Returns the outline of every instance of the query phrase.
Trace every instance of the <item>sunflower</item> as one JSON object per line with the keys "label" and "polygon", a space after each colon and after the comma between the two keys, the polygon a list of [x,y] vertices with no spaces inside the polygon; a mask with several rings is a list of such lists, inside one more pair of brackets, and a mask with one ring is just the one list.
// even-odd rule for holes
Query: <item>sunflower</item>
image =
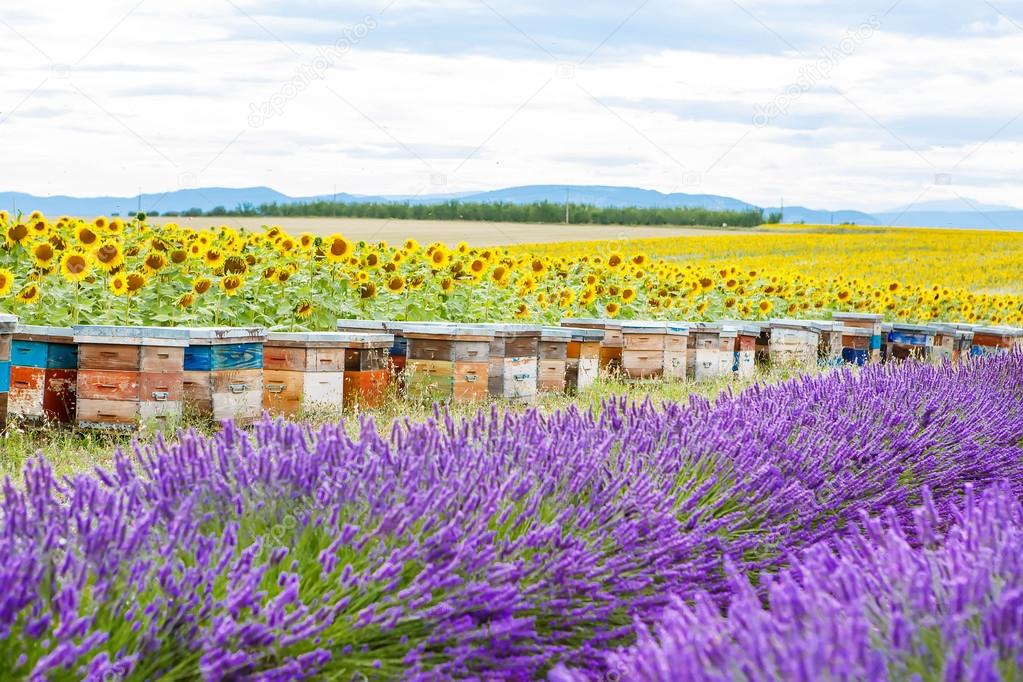
{"label": "sunflower", "polygon": [[316,237],[312,233],[304,232],[299,235],[299,244],[303,250],[309,250],[315,245],[316,241]]}
{"label": "sunflower", "polygon": [[108,221],[106,217],[100,216],[93,219],[92,226],[99,230],[103,230],[107,227]]}
{"label": "sunflower", "polygon": [[116,296],[122,296],[128,294],[128,289],[127,276],[123,273],[117,273],[108,281],[108,289]]}
{"label": "sunflower", "polygon": [[623,264],[624,260],[624,256],[620,253],[616,252],[612,252],[607,259],[607,264],[608,268],[613,269],[617,269]]}
{"label": "sunflower", "polygon": [[212,287],[212,282],[209,278],[201,277],[193,280],[192,288],[195,293],[200,295],[208,291]]}
{"label": "sunflower", "polygon": [[476,258],[471,263],[469,267],[470,272],[474,278],[481,279],[487,267],[486,261],[481,258]]}
{"label": "sunflower", "polygon": [[20,290],[16,296],[17,303],[18,302],[25,305],[30,305],[35,303],[40,299],[41,295],[39,287],[35,284],[29,284]]}
{"label": "sunflower", "polygon": [[294,309],[295,314],[298,318],[305,319],[311,316],[314,311],[314,305],[308,301],[302,301]]}
{"label": "sunflower", "polygon": [[415,252],[419,250],[420,246],[418,242],[414,238],[410,238],[405,241],[404,246],[404,250],[410,254]]}
{"label": "sunflower", "polygon": [[514,317],[521,320],[530,318],[531,313],[529,307],[524,303],[520,303],[517,307],[514,313]]}
{"label": "sunflower", "polygon": [[441,280],[440,285],[441,291],[446,294],[451,293],[454,289],[455,285],[454,278],[446,277]]}
{"label": "sunflower", "polygon": [[81,245],[90,246],[98,242],[98,237],[92,226],[82,224],[75,230],[75,238]]}
{"label": "sunflower", "polygon": [[500,286],[503,286],[507,283],[510,273],[509,269],[503,265],[499,265],[491,272],[491,279]]}
{"label": "sunflower", "polygon": [[547,264],[543,260],[539,258],[534,258],[530,265],[531,269],[534,274],[539,276],[546,272],[547,268]]}
{"label": "sunflower", "polygon": [[371,299],[375,297],[377,293],[377,289],[374,283],[370,282],[366,282],[359,287],[359,293],[362,299]]}
{"label": "sunflower", "polygon": [[13,286],[14,280],[14,276],[11,271],[0,267],[0,296],[7,296],[10,292]]}
{"label": "sunflower", "polygon": [[178,307],[183,309],[191,307],[195,302],[196,298],[195,294],[189,293],[185,293],[178,299],[177,304]]}
{"label": "sunflower", "polygon": [[91,264],[87,254],[75,251],[70,251],[65,253],[61,260],[61,273],[65,280],[72,282],[79,282],[83,280],[88,276],[91,269]]}
{"label": "sunflower", "polygon": [[447,266],[450,260],[450,255],[445,247],[441,245],[434,249],[430,255],[430,263],[434,269],[441,269]]}
{"label": "sunflower", "polygon": [[114,270],[124,262],[124,256],[122,252],[120,244],[115,240],[108,240],[93,251],[93,255],[98,268],[106,272],[110,272]]}
{"label": "sunflower", "polygon": [[614,302],[610,302],[605,305],[605,311],[608,316],[612,318],[616,317],[620,311],[620,307],[618,303]]}
{"label": "sunflower", "polygon": [[326,253],[327,260],[334,263],[342,262],[348,259],[351,255],[353,248],[353,244],[338,233],[327,238],[326,243],[327,248]]}
{"label": "sunflower", "polygon": [[28,239],[30,234],[29,229],[25,224],[18,223],[6,229],[6,239],[8,244],[24,244]]}
{"label": "sunflower", "polygon": [[757,307],[761,314],[766,315],[770,313],[773,309],[773,305],[771,301],[767,299],[762,299],[759,303]]}
{"label": "sunflower", "polygon": [[184,263],[187,258],[187,252],[182,249],[177,249],[172,252],[170,258],[171,262],[178,265]]}
{"label": "sunflower", "polygon": [[222,251],[216,248],[208,248],[203,255],[203,260],[207,267],[214,270],[221,266],[225,258]]}
{"label": "sunflower", "polygon": [[157,273],[165,267],[166,263],[166,258],[159,252],[154,251],[147,254],[147,255],[143,262],[143,269],[146,274],[153,274]]}
{"label": "sunflower", "polygon": [[291,273],[285,269],[281,269],[277,274],[277,281],[282,284],[286,282],[290,279]]}
{"label": "sunflower", "polygon": [[228,296],[233,296],[239,293],[244,283],[243,278],[237,275],[229,275],[222,278],[219,285]]}
{"label": "sunflower", "polygon": [[626,287],[622,289],[620,296],[623,302],[628,303],[634,300],[637,296],[637,292],[635,288],[630,287]]}
{"label": "sunflower", "polygon": [[126,276],[127,289],[129,294],[133,294],[139,291],[147,284],[147,280],[144,274],[139,272],[129,272]]}
{"label": "sunflower", "polygon": [[47,268],[51,267],[56,256],[56,252],[52,245],[48,242],[42,242],[33,246],[31,250],[36,267],[41,268]]}
{"label": "sunflower", "polygon": [[393,294],[400,294],[405,290],[406,282],[404,278],[399,275],[395,275],[387,280],[386,285],[386,289]]}
{"label": "sunflower", "polygon": [[248,262],[243,258],[239,256],[230,256],[224,260],[224,271],[226,274],[245,275],[248,271]]}

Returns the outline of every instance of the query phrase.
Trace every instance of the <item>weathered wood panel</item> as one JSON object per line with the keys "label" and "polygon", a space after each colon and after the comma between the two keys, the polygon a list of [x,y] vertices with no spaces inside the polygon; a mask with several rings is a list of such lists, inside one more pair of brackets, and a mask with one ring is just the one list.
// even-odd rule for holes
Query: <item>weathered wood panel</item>
{"label": "weathered wood panel", "polygon": [[44,416],[47,420],[65,424],[74,423],[76,415],[77,381],[77,369],[47,369],[45,375],[43,404],[44,410]]}
{"label": "weathered wood panel", "polygon": [[140,394],[140,373],[136,371],[120,371],[83,369],[78,371],[77,380],[77,393],[79,400],[86,400],[129,401],[138,402]]}
{"label": "weathered wood panel", "polygon": [[175,372],[179,373],[183,371],[184,353],[185,347],[173,347],[143,346],[141,352],[140,371],[145,372]]}
{"label": "weathered wood panel", "polygon": [[[35,420],[41,420],[44,416],[45,368],[29,366],[11,366],[10,388],[8,399],[8,414]],[[45,363],[45,348],[44,350],[44,365]]]}
{"label": "weathered wood panel", "polygon": [[141,350],[139,346],[120,345],[84,344],[79,347],[79,369],[88,370],[139,371],[140,367]]}

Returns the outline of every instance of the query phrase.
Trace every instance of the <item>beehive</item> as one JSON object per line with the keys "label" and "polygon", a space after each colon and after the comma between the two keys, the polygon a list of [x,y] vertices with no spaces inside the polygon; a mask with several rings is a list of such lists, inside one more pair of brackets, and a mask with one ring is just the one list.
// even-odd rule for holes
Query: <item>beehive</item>
{"label": "beehive", "polygon": [[704,323],[698,323],[690,330],[688,341],[693,351],[693,363],[692,372],[686,374],[697,381],[706,381],[730,374],[734,359],[734,346],[737,336],[734,328],[724,329],[719,325]]}
{"label": "beehive", "polygon": [[184,382],[183,397],[185,410],[199,417],[220,421],[231,420],[241,424],[251,424],[261,416],[264,406],[263,355],[267,332],[261,328],[206,327],[202,328],[188,328],[189,344],[184,353]]}
{"label": "beehive", "polygon": [[689,325],[681,323],[669,322],[664,325],[666,330],[663,369],[663,375],[666,379],[675,380],[684,380],[687,376],[688,359],[689,355],[688,343],[690,332]]}
{"label": "beehive", "polygon": [[888,361],[901,361],[912,359],[928,362],[933,360],[934,354],[935,338],[938,332],[937,328],[933,326],[895,323],[886,336],[886,356]]}
{"label": "beehive", "polygon": [[809,368],[817,365],[820,342],[820,333],[811,322],[796,320],[779,319],[770,321],[770,361],[773,366],[785,366]]}
{"label": "beehive", "polygon": [[7,418],[11,371],[11,354],[12,336],[17,324],[17,317],[0,313],[0,429],[5,428]]}
{"label": "beehive", "polygon": [[523,402],[531,402],[535,400],[538,390],[539,347],[541,332],[540,327],[527,325],[487,325],[494,333],[489,350],[489,365],[488,390],[491,397],[498,397]]}
{"label": "beehive", "polygon": [[567,389],[568,350],[572,337],[572,331],[566,328],[558,327],[542,327],[540,333],[538,371],[538,392],[545,392],[564,393]]}
{"label": "beehive", "polygon": [[867,329],[871,332],[869,344],[869,363],[881,363],[882,331],[883,318],[881,315],[866,313],[837,312],[832,314],[832,319],[842,323],[848,327]]}
{"label": "beehive", "polygon": [[561,325],[576,328],[600,329],[603,333],[599,356],[599,371],[610,372],[621,371],[624,342],[622,331],[622,323],[618,320],[586,318],[564,318]]}
{"label": "beehive", "polygon": [[870,346],[873,336],[873,330],[860,327],[843,326],[842,331],[842,359],[845,364],[863,367],[870,362],[871,350]]}
{"label": "beehive", "polygon": [[435,402],[449,402],[462,403],[486,400],[488,390],[490,345],[494,338],[494,330],[479,326],[423,323],[402,325],[402,332],[408,343],[408,357],[406,371],[407,392],[414,398],[422,397]]}
{"label": "beehive", "polygon": [[352,335],[339,332],[304,332],[292,333],[270,332],[263,349],[264,409],[273,414],[293,416],[303,410],[326,410],[340,412],[343,406],[344,373],[346,344]]}
{"label": "beehive", "polygon": [[818,350],[818,361],[821,367],[836,367],[843,364],[843,339],[845,326],[843,322],[833,321],[813,321],[813,327],[820,333],[820,340]]}
{"label": "beehive", "polygon": [[78,364],[78,348],[74,341],[72,328],[21,325],[15,331],[10,351],[11,362],[10,393],[8,407],[9,414],[34,422],[73,424],[75,420],[76,396]]}
{"label": "beehive", "polygon": [[395,336],[389,333],[352,333],[347,343],[345,354],[343,402],[346,409],[358,407],[369,408],[380,408],[386,399],[388,387],[395,370],[389,365],[390,353],[395,344]]}
{"label": "beehive", "polygon": [[622,323],[621,330],[623,339],[622,368],[628,378],[637,379],[659,378],[664,376],[667,327],[664,323],[654,322],[628,321]]}
{"label": "beehive", "polygon": [[112,430],[136,430],[143,425],[156,424],[163,429],[180,421],[183,413],[183,382],[184,352],[189,343],[188,329],[148,327],[94,326],[74,326],[74,341],[78,346],[79,369],[76,382],[76,422],[80,428]]}
{"label": "beehive", "polygon": [[721,323],[724,334],[723,339],[732,339],[732,364],[731,371],[737,378],[749,379],[756,375],[756,347],[761,331],[760,326],[754,323],[734,322]]}
{"label": "beehive", "polygon": [[956,330],[946,325],[939,324],[934,326],[935,330],[933,351],[932,354],[932,360],[937,363],[950,362],[955,362],[956,336]]}
{"label": "beehive", "polygon": [[973,331],[973,337],[970,356],[979,357],[1009,353],[1016,347],[1023,332],[1017,329],[1006,327],[976,327]]}
{"label": "beehive", "polygon": [[337,322],[337,330],[343,332],[371,333],[378,334],[391,334],[394,340],[387,353],[387,367],[393,377],[400,377],[405,367],[407,359],[407,340],[402,333],[402,327],[405,323],[390,321],[366,320],[350,320],[342,319]]}
{"label": "beehive", "polygon": [[565,327],[571,332],[571,339],[568,345],[566,368],[566,391],[571,394],[582,394],[589,391],[599,376],[600,349],[605,333],[600,329]]}

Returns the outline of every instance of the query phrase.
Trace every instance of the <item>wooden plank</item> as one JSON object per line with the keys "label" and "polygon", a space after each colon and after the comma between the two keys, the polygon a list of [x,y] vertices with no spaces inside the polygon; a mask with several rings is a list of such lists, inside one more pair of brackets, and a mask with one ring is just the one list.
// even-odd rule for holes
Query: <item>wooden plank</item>
{"label": "wooden plank", "polygon": [[685,350],[687,346],[688,336],[678,335],[666,335],[664,338],[664,349],[667,351]]}
{"label": "wooden plank", "polygon": [[141,402],[181,402],[183,398],[183,371],[175,372],[141,372],[140,379],[139,398]]}
{"label": "wooden plank", "polygon": [[623,352],[622,363],[623,369],[629,378],[636,379],[643,379],[663,376],[664,366],[664,352],[651,350],[631,350],[627,349]]}
{"label": "wooden plank", "polygon": [[294,371],[272,370],[264,370],[263,375],[264,388],[263,399],[264,409],[274,414],[292,415],[300,411],[302,403],[305,373]]}
{"label": "wooden plank", "polygon": [[8,362],[11,360],[12,338],[11,334],[0,334],[0,362]]}
{"label": "wooden plank", "polygon": [[577,368],[576,389],[579,393],[584,393],[592,388],[599,376],[599,360],[591,358],[581,358],[578,362]]}
{"label": "wooden plank", "polygon": [[343,409],[343,372],[306,372],[303,378],[303,407],[314,409],[330,408],[339,410]]}
{"label": "wooden plank", "polygon": [[495,392],[494,372],[495,368],[493,358],[491,361],[489,383],[492,394],[507,398],[517,398],[533,396],[537,393],[537,374],[538,368],[536,358],[507,358],[499,361],[501,372],[499,381]]}
{"label": "wooden plank", "polygon": [[477,362],[457,362],[453,369],[453,401],[461,403],[482,401],[487,399],[489,378],[489,363]]}
{"label": "wooden plank", "polygon": [[76,410],[77,384],[77,370],[71,369],[45,369],[43,405],[45,419],[49,421],[66,424],[74,423]]}
{"label": "wooden plank", "polygon": [[0,361],[0,392],[6,393],[9,392],[10,387],[11,369],[11,364],[7,361]]}
{"label": "wooden plank", "polygon": [[77,406],[77,421],[80,426],[86,427],[107,426],[136,428],[139,418],[139,403],[135,401],[118,401],[102,399],[90,399],[78,397]]}
{"label": "wooden plank", "polygon": [[141,353],[141,359],[140,368],[142,372],[183,372],[184,347],[173,347],[143,346]]}
{"label": "wooden plank", "polygon": [[77,395],[79,400],[133,401],[138,402],[140,394],[140,373],[131,371],[117,371],[86,369],[79,371],[77,377]]}
{"label": "wooden plank", "polygon": [[695,352],[694,377],[697,381],[701,381],[716,378],[722,374],[721,367],[721,353],[719,349],[715,348],[697,348]]}
{"label": "wooden plank", "polygon": [[11,366],[10,389],[8,399],[8,414],[31,419],[42,419],[44,415],[44,406],[45,368],[31,367]]}
{"label": "wooden plank", "polygon": [[410,375],[418,375],[441,376],[451,377],[453,375],[455,363],[449,361],[437,360],[430,360],[408,359],[406,366],[406,372]]}
{"label": "wooden plank", "polygon": [[344,375],[343,400],[345,409],[358,407],[367,408],[377,408],[382,407],[386,400],[390,376],[388,370],[384,369],[362,371],[346,371]]}
{"label": "wooden plank", "polygon": [[544,392],[564,392],[566,384],[566,361],[562,360],[540,360],[538,366],[538,390]]}
{"label": "wooden plank", "polygon": [[558,341],[541,341],[539,345],[539,358],[542,360],[556,360],[565,361],[568,356],[568,350],[569,342],[567,338],[564,342]]}
{"label": "wooden plank", "polygon": [[235,370],[214,372],[211,376],[212,390],[212,415],[215,420],[220,421],[231,419],[236,421],[247,422],[257,419],[261,414],[263,407],[263,370]]}
{"label": "wooden plank", "polygon": [[0,429],[3,429],[6,425],[8,413],[8,403],[9,397],[8,392],[0,391]]}
{"label": "wooden plank", "polygon": [[212,395],[213,391],[211,373],[207,371],[184,371],[183,379],[182,399],[186,406],[195,409],[201,413],[209,413],[212,409]]}
{"label": "wooden plank", "polygon": [[686,349],[679,350],[665,350],[664,354],[663,375],[666,379],[678,380],[686,379]]}
{"label": "wooden plank", "polygon": [[79,369],[91,370],[140,371],[141,350],[140,346],[92,344],[84,344],[79,347]]}
{"label": "wooden plank", "polygon": [[48,344],[48,349],[46,365],[47,369],[73,370],[77,370],[79,365],[78,358],[78,346],[74,344],[56,343],[52,342]]}
{"label": "wooden plank", "polygon": [[504,346],[504,357],[538,357],[539,351],[539,334],[535,336],[525,336],[510,338],[506,338]]}
{"label": "wooden plank", "polygon": [[370,372],[382,370],[386,370],[388,365],[388,349],[377,349],[346,349],[344,357],[344,370],[347,372]]}
{"label": "wooden plank", "polygon": [[[12,365],[20,367],[37,368],[45,369],[47,365],[48,344],[43,342],[20,340],[12,340],[10,359]],[[9,407],[11,413],[14,413],[14,407]]]}
{"label": "wooden plank", "polygon": [[[305,372],[307,365],[307,348],[286,347],[267,344],[263,349],[263,366],[264,370],[299,372]],[[315,351],[312,351],[312,357],[315,362]]]}
{"label": "wooden plank", "polygon": [[181,423],[183,415],[183,402],[179,401],[139,402],[139,422],[157,429],[163,430],[168,429]]}
{"label": "wooden plank", "polygon": [[666,335],[660,334],[648,334],[628,333],[624,335],[624,349],[627,351],[663,351],[665,347],[665,343]]}
{"label": "wooden plank", "polygon": [[315,349],[315,358],[311,366],[307,366],[307,371],[314,372],[327,372],[332,373],[339,372],[343,372],[345,368],[345,348],[319,348]]}
{"label": "wooden plank", "polygon": [[599,366],[601,371],[614,371],[621,368],[622,352],[622,347],[608,347],[601,345],[599,352]]}

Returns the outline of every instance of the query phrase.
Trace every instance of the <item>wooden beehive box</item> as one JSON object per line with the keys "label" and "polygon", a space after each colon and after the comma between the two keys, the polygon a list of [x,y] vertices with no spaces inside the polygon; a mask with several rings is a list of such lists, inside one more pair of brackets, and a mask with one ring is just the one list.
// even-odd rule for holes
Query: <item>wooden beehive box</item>
{"label": "wooden beehive box", "polygon": [[622,332],[622,324],[619,320],[596,318],[566,318],[561,321],[562,326],[577,328],[597,329],[603,331],[599,357],[599,370],[607,372],[620,371],[622,367],[622,358],[624,346],[624,340]]}
{"label": "wooden beehive box", "polygon": [[183,397],[184,353],[189,341],[188,331],[183,329],[148,327],[102,326],[83,325],[74,327],[74,341],[78,346],[79,369],[76,382],[76,422],[80,428],[134,431],[144,425],[154,424],[164,428],[180,423],[183,413]]}
{"label": "wooden beehive box", "polygon": [[843,343],[845,324],[841,322],[832,320],[833,321],[813,321],[813,326],[819,333],[818,362],[823,367],[835,367],[843,365]]}
{"label": "wooden beehive box", "polygon": [[543,327],[540,334],[539,347],[538,376],[538,392],[549,392],[564,393],[567,389],[567,375],[569,344],[572,340],[572,331],[562,327]]}
{"label": "wooden beehive box", "polygon": [[343,403],[346,409],[358,407],[367,408],[379,408],[384,404],[393,369],[389,364],[390,353],[395,343],[395,335],[388,333],[351,333],[345,352]]}
{"label": "wooden beehive box", "polygon": [[665,379],[676,380],[684,380],[687,376],[688,359],[689,353],[688,344],[690,332],[689,324],[669,322],[665,324],[665,344],[663,358],[663,375]]}
{"label": "wooden beehive box", "polygon": [[820,334],[810,321],[778,319],[770,321],[770,361],[773,366],[781,366],[812,367],[817,365],[820,340]]}
{"label": "wooden beehive box", "polygon": [[12,336],[17,324],[17,317],[5,314],[0,314],[0,431],[6,426],[11,374],[11,356]]}
{"label": "wooden beehive box", "polygon": [[489,362],[488,391],[491,397],[497,397],[522,402],[533,402],[538,392],[538,370],[541,330],[539,326],[507,324],[485,325],[495,333],[489,348]]}
{"label": "wooden beehive box", "polygon": [[189,328],[189,344],[184,353],[184,409],[201,417],[221,421],[232,420],[241,424],[250,424],[261,417],[264,400],[263,367],[263,351],[267,336],[266,330],[258,327],[239,328],[221,327]]}
{"label": "wooden beehive box", "polygon": [[[690,331],[688,339],[693,351],[692,357],[693,361],[692,372],[687,375],[695,381],[706,381],[715,379],[726,373],[725,366],[730,373],[733,358],[735,334],[722,336],[722,328],[718,325],[706,323],[697,323]],[[727,350],[722,349],[727,346]]]}
{"label": "wooden beehive box", "polygon": [[368,320],[352,320],[342,319],[337,322],[337,331],[346,332],[382,334],[391,334],[394,340],[388,351],[387,366],[393,376],[399,376],[405,368],[407,356],[407,341],[402,332],[403,325],[408,323],[390,321]]}
{"label": "wooden beehive box", "polygon": [[665,323],[657,322],[630,321],[622,323],[621,329],[623,339],[622,368],[628,378],[635,379],[642,379],[663,377],[664,373],[667,327]]}
{"label": "wooden beehive box", "polygon": [[599,376],[600,349],[604,336],[604,331],[600,329],[588,328],[577,328],[568,326],[571,336],[567,350],[566,373],[566,391],[571,394],[583,394],[590,390]]}
{"label": "wooden beehive box", "polygon": [[726,322],[721,325],[723,331],[728,333],[722,338],[730,338],[734,331],[734,336],[732,352],[732,366],[730,371],[737,377],[743,379],[749,379],[756,375],[756,348],[761,332],[761,327],[755,323],[747,322]]}
{"label": "wooden beehive box", "polygon": [[11,364],[10,393],[8,406],[9,414],[18,416],[31,422],[70,424],[75,422],[78,361],[78,348],[74,341],[74,331],[70,328],[20,325],[15,331],[10,350]]}
{"label": "wooden beehive box", "polygon": [[883,318],[880,314],[842,312],[832,313],[832,319],[841,323],[846,326],[870,330],[869,353],[869,363],[877,363],[881,361],[883,333],[882,326]]}
{"label": "wooden beehive box", "polygon": [[913,359],[929,362],[933,360],[934,356],[935,338],[939,330],[935,326],[894,323],[886,336],[887,346],[887,357],[889,361]]}
{"label": "wooden beehive box", "polygon": [[1016,347],[1019,336],[1019,331],[1013,328],[1005,327],[976,327],[973,331],[973,336],[970,356],[979,357],[1009,353]]}
{"label": "wooden beehive box", "polygon": [[431,324],[417,323],[402,325],[402,332],[408,343],[408,356],[405,379],[408,394],[415,398],[425,398],[434,402],[468,403],[486,400],[488,390],[490,345],[494,338],[494,330],[481,326],[461,325],[442,323]]}
{"label": "wooden beehive box", "polygon": [[842,338],[842,359],[844,364],[863,367],[870,362],[871,344],[874,331],[860,327],[843,326],[841,330]]}

